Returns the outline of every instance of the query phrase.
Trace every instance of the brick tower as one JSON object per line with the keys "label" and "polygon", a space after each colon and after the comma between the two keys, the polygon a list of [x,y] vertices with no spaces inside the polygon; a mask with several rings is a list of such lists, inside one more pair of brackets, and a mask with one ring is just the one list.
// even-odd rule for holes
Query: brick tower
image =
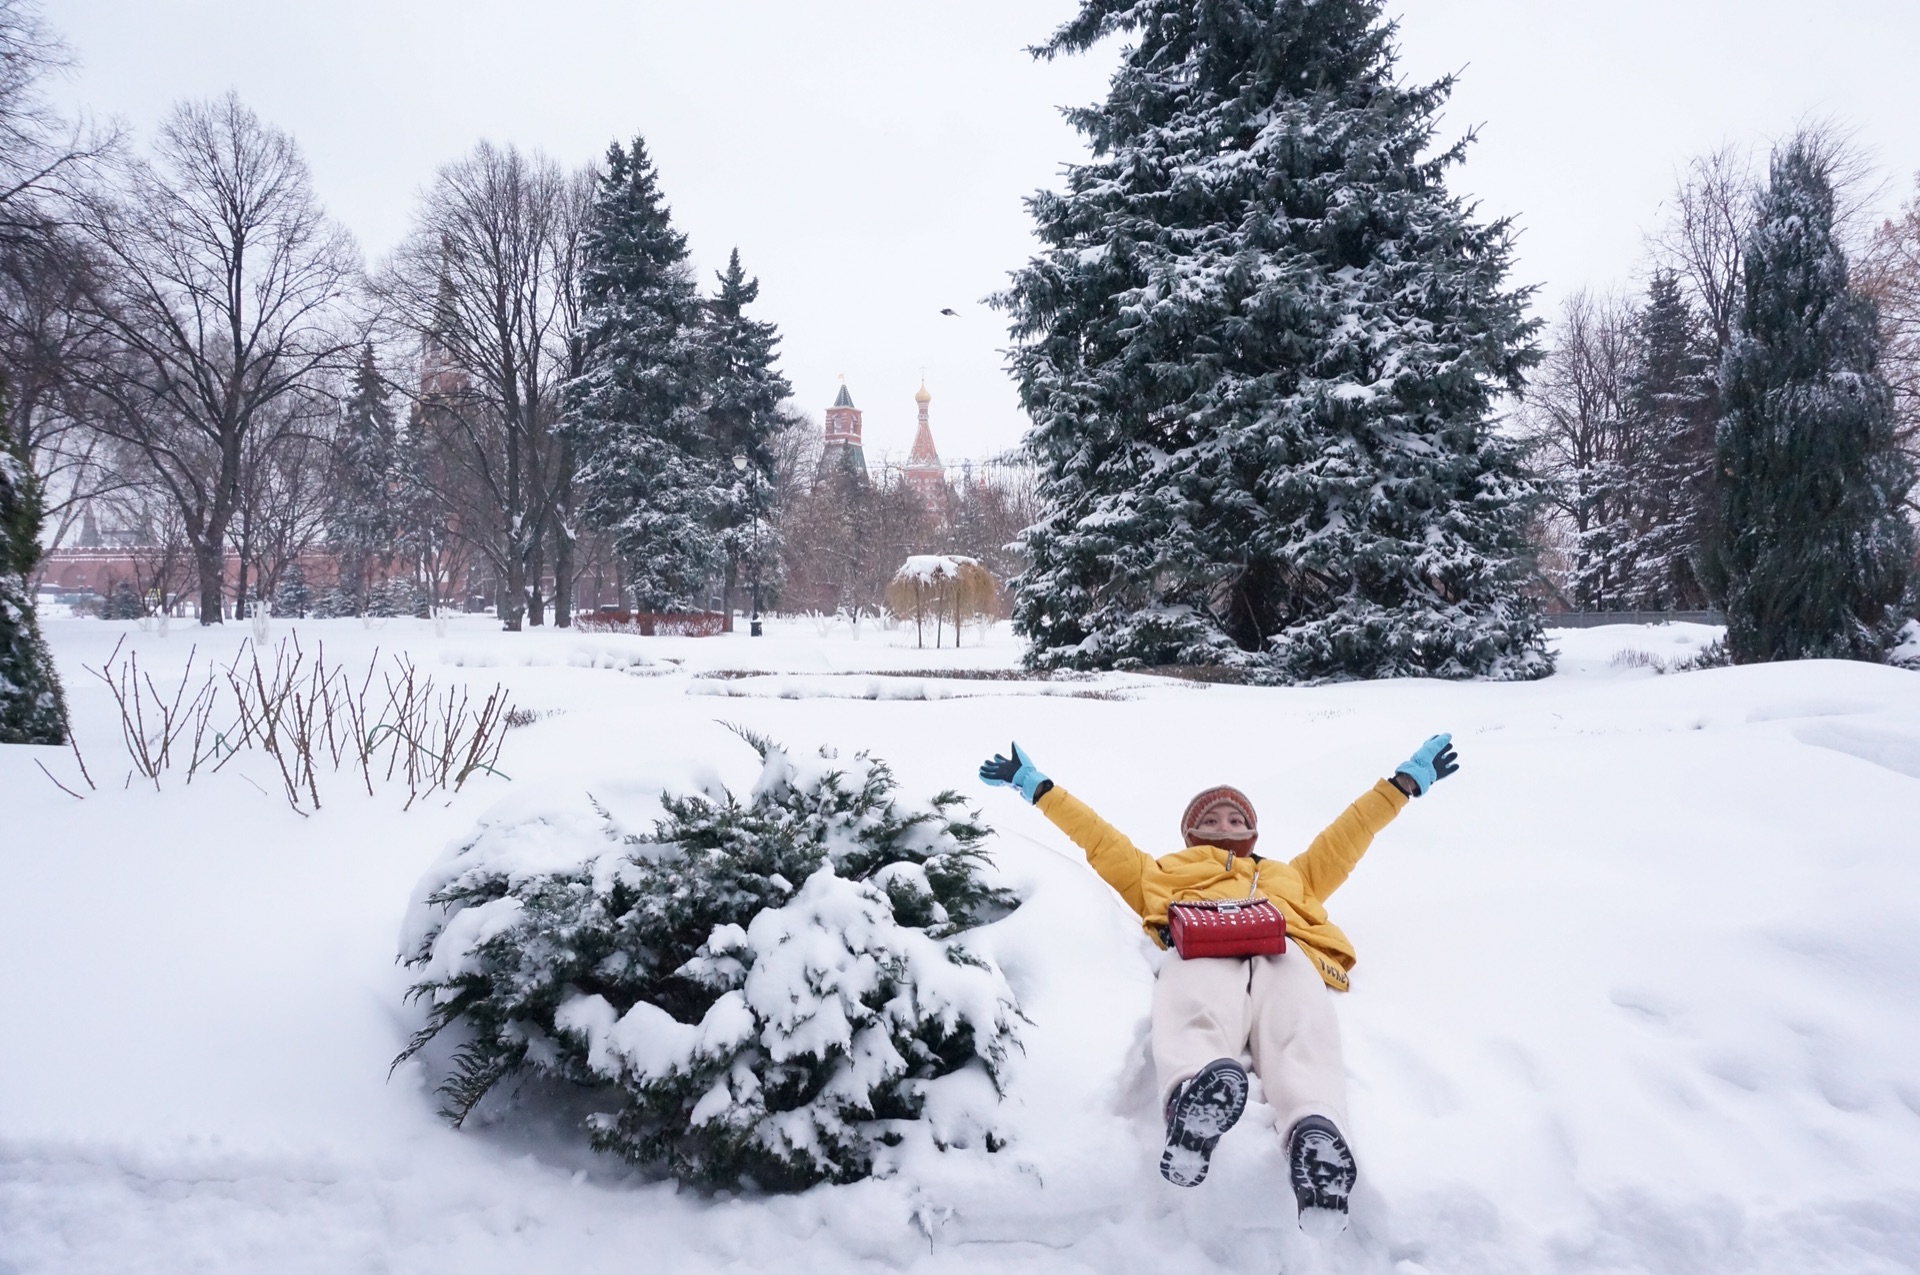
{"label": "brick tower", "polygon": [[842,376],[838,395],[825,414],[825,449],[821,464],[841,463],[855,469],[863,476],[867,473],[863,447],[863,414],[855,407]]}
{"label": "brick tower", "polygon": [[937,516],[945,514],[945,470],[934,443],[929,424],[929,407],[931,396],[923,384],[915,395],[918,419],[917,432],[905,469],[906,481],[919,495],[930,511]]}

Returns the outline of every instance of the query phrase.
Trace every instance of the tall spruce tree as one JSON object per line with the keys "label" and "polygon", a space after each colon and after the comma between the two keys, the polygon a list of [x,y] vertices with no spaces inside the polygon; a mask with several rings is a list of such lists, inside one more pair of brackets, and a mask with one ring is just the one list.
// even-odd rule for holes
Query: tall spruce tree
{"label": "tall spruce tree", "polygon": [[1066,192],[1037,194],[1028,204],[1046,248],[997,300],[1012,316],[1012,369],[1032,425],[1026,444],[1040,465],[1045,514],[1023,537],[1033,565],[1020,579],[1015,621],[1037,666],[1202,662],[1252,665],[1263,677],[1297,680],[1405,675],[1535,677],[1550,671],[1536,608],[1521,591],[1527,518],[1537,494],[1493,425],[1494,401],[1537,359],[1524,291],[1506,288],[1511,235],[1508,223],[1478,224],[1443,183],[1466,143],[1428,153],[1452,80],[1411,87],[1395,80],[1393,35],[1380,0],[1089,0],[1037,53],[1080,53],[1115,32],[1134,35],[1104,104],[1071,113],[1094,157],[1068,171]]}
{"label": "tall spruce tree", "polygon": [[1896,444],[1891,391],[1879,367],[1880,342],[1874,305],[1850,286],[1848,260],[1834,232],[1835,202],[1830,166],[1817,140],[1801,135],[1775,154],[1745,253],[1746,293],[1720,373],[1724,412],[1715,447],[1722,492],[1708,580],[1728,618],[1727,653],[1739,663],[1802,658],[1886,659],[1900,624],[1894,609],[1903,596],[1914,555],[1914,536],[1900,505],[1915,476]]}
{"label": "tall spruce tree", "polygon": [[1625,414],[1640,445],[1630,484],[1633,494],[1634,557],[1619,599],[1628,608],[1651,610],[1698,610],[1709,602],[1699,574],[1714,505],[1714,428],[1718,404],[1712,362],[1700,318],[1687,303],[1676,274],[1660,270],[1650,282],[1646,304],[1635,320],[1637,349],[1627,385]]}
{"label": "tall spruce tree", "polygon": [[[0,431],[0,743],[58,745],[67,741],[67,720],[63,694],[51,654],[38,627],[29,579],[39,560],[43,507],[39,488],[20,444],[11,431]],[[7,389],[4,377],[0,377],[0,420],[4,420]]]}
{"label": "tall spruce tree", "polygon": [[727,508],[732,467],[714,446],[703,399],[707,362],[702,330],[703,304],[689,266],[686,238],[672,226],[653,164],[638,136],[629,149],[614,143],[596,188],[580,250],[582,371],[564,385],[565,435],[573,444],[579,465],[580,508],[588,521],[610,533],[639,606],[652,610],[686,609],[696,604],[725,561],[722,511]]}
{"label": "tall spruce tree", "polygon": [[365,614],[374,565],[392,557],[401,533],[399,499],[401,450],[398,426],[374,360],[372,346],[364,346],[334,445],[333,500],[327,515],[328,538],[341,563],[340,589],[355,614]]}
{"label": "tall spruce tree", "polygon": [[746,276],[736,247],[726,270],[717,276],[719,291],[708,303],[707,341],[707,423],[714,450],[723,457],[745,456],[746,470],[736,472],[717,517],[726,555],[726,607],[731,625],[732,597],[742,564],[762,584],[766,565],[779,559],[775,524],[770,506],[776,462],[774,439],[787,422],[780,405],[791,393],[791,385],[775,366],[780,337],[774,324],[748,318],[744,310],[758,298],[759,282]]}

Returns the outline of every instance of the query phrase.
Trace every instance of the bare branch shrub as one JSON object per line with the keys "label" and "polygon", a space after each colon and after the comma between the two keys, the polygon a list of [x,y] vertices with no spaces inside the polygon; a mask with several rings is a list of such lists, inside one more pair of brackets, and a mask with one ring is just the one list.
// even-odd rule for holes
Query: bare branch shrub
{"label": "bare branch shrub", "polygon": [[119,644],[100,668],[87,670],[107,685],[119,709],[123,737],[136,774],[160,788],[162,774],[183,767],[187,784],[203,769],[218,772],[243,753],[264,754],[275,763],[289,806],[303,814],[321,808],[321,775],[356,770],[369,796],[379,783],[405,782],[408,806],[440,789],[458,790],[481,770],[505,779],[496,766],[513,711],[504,688],[496,684],[482,701],[463,685],[441,688],[403,653],[382,660],[377,650],[362,672],[327,662],[322,644],[309,656],[295,634],[282,640],[267,657],[253,641],[244,642],[231,664],[195,674],[196,646],[178,683],[168,691],[139,667],[137,651],[122,656]]}

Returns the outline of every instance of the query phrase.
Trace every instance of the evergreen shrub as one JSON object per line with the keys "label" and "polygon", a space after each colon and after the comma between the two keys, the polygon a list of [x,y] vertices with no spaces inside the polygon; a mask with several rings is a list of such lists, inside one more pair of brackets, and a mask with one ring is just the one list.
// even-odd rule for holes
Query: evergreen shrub
{"label": "evergreen shrub", "polygon": [[1013,893],[989,883],[988,828],[950,791],[914,808],[899,802],[890,768],[875,757],[797,759],[765,739],[741,732],[763,758],[760,778],[744,797],[727,791],[663,797],[664,813],[650,836],[622,834],[606,811],[487,824],[423,880],[410,919],[404,959],[420,973],[410,992],[429,1012],[400,1059],[412,1056],[445,1031],[458,1041],[441,1092],[447,1117],[459,1124],[505,1080],[532,1076],[591,1087],[599,1109],[586,1120],[593,1146],[698,1185],[787,1190],[884,1174],[911,1145],[999,1147],[991,1118],[1021,1015],[999,968],[965,944],[966,933],[1017,906]]}
{"label": "evergreen shrub", "polygon": [[288,563],[273,598],[272,612],[275,617],[304,618],[313,606],[313,593],[306,581],[304,569],[297,560]]}
{"label": "evergreen shrub", "polygon": [[393,577],[373,587],[367,597],[366,614],[378,618],[387,618],[411,616],[425,618],[428,613],[428,601],[426,593],[416,581],[403,577]]}
{"label": "evergreen shrub", "polygon": [[312,596],[306,614],[312,618],[325,619],[348,617],[358,613],[355,599],[348,591],[336,585],[327,588]]}
{"label": "evergreen shrub", "polygon": [[146,616],[146,607],[140,593],[130,582],[122,580],[113,585],[101,608],[101,618],[108,620],[136,620]]}

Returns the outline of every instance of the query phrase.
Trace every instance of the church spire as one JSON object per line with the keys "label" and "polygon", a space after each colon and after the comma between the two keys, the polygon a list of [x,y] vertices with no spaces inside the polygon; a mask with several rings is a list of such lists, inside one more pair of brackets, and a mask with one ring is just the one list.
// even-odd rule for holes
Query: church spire
{"label": "church spire", "polygon": [[921,497],[931,512],[938,516],[945,514],[945,471],[932,436],[929,417],[930,394],[923,383],[914,397],[917,404],[917,432],[905,469],[906,481]]}

